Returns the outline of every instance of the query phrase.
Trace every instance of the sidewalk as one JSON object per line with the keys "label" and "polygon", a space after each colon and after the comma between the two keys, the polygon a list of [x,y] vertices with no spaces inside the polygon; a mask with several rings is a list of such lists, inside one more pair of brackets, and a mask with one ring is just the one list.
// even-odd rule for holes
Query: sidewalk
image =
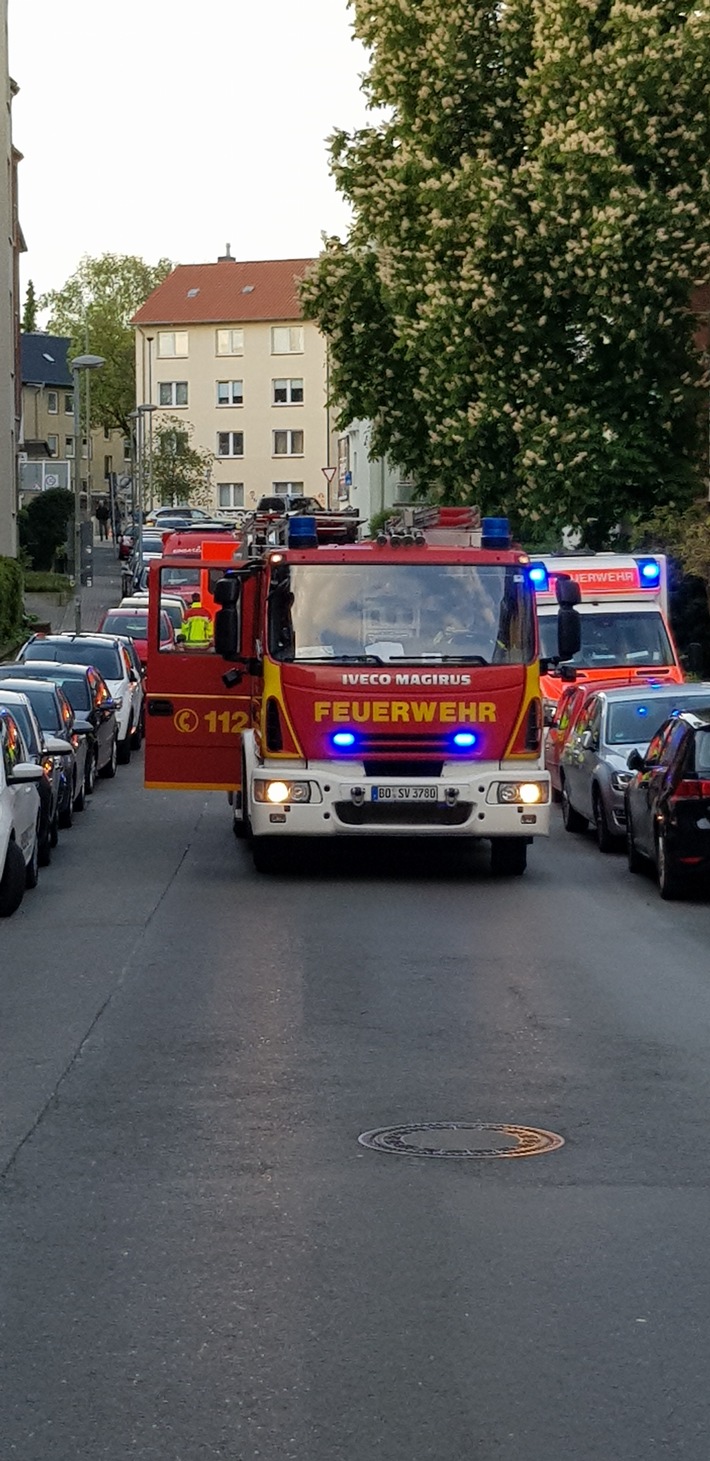
{"label": "sidewalk", "polygon": [[[105,610],[118,604],[121,597],[121,565],[117,558],[114,543],[100,543],[97,539],[93,547],[94,585],[82,589],[82,630],[89,631],[97,629],[99,621]],[[35,614],[40,622],[50,622],[52,632],[73,631],[75,622],[75,601],[73,595],[65,606],[51,602],[52,595],[25,594],[25,606],[28,612]]]}

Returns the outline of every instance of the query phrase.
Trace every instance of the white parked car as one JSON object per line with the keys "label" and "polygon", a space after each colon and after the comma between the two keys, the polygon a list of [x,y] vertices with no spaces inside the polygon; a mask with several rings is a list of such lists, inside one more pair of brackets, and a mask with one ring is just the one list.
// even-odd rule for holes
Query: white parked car
{"label": "white parked car", "polygon": [[40,802],[38,785],[43,775],[42,766],[30,761],[28,751],[16,721],[9,710],[0,709],[0,916],[8,916],[15,912],[21,901],[26,887],[35,888],[39,874],[39,834]]}

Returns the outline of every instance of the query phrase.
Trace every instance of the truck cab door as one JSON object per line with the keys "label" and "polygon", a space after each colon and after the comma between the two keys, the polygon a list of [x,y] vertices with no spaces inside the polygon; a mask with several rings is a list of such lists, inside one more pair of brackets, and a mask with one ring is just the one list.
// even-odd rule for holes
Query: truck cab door
{"label": "truck cab door", "polygon": [[[255,575],[247,569],[241,576],[232,561],[219,564],[210,561],[186,560],[186,576],[191,582],[190,600],[194,596],[196,567],[199,571],[200,602],[186,610],[210,621],[205,632],[179,639],[177,645],[159,643],[159,594],[169,586],[174,593],[181,561],[174,557],[151,565],[150,581],[149,638],[146,684],[146,718],[145,783],[148,788],[238,792],[241,786],[242,736],[252,723],[252,706],[256,677],[253,641],[257,584]],[[237,608],[239,656],[231,666],[214,648],[214,626],[219,607],[213,594],[217,584],[228,572],[239,579],[241,591]]]}

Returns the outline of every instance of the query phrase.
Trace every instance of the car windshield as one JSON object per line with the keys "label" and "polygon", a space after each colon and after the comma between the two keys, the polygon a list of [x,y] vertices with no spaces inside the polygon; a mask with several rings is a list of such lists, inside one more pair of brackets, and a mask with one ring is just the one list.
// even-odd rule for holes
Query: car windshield
{"label": "car windshield", "polygon": [[88,682],[83,678],[58,677],[58,682],[74,710],[89,711],[92,707],[91,697]]}
{"label": "car windshield", "polygon": [[[36,689],[22,685],[22,693],[26,694],[42,730],[51,734],[59,733],[63,729],[55,697],[51,689]],[[0,696],[2,689],[0,684]]]}
{"label": "car windshield", "polygon": [[119,653],[115,645],[89,640],[72,639],[65,642],[38,640],[27,646],[23,654],[24,662],[30,662],[38,660],[53,661],[57,663],[70,663],[96,667],[106,680],[116,680],[124,678]]}
{"label": "car windshield", "polygon": [[[660,613],[656,611],[634,613],[621,610],[580,614],[581,634],[581,649],[568,663],[576,668],[597,669],[648,666],[673,666],[674,660],[668,636]],[[540,615],[541,655],[552,660],[557,654],[557,615]]]}
{"label": "car windshield", "polygon": [[532,600],[523,571],[514,565],[506,566],[373,562],[364,564],[330,565],[281,565],[274,572],[269,593],[269,641],[271,653],[279,660],[369,662],[445,662],[449,660],[487,664],[529,663],[536,652]]}
{"label": "car windshield", "polygon": [[161,570],[161,583],[164,589],[169,586],[178,587],[195,587],[199,589],[200,581],[199,570],[187,568],[165,568]]}
{"label": "car windshield", "polygon": [[148,615],[147,610],[144,612],[134,611],[130,613],[120,613],[108,614],[103,621],[103,631],[107,633],[115,633],[143,639],[147,638],[148,626]]}
{"label": "car windshield", "polygon": [[707,708],[710,701],[710,696],[701,697],[691,691],[684,693],[680,687],[669,696],[650,697],[641,695],[636,699],[613,703],[609,706],[606,742],[611,745],[647,744],[656,734],[665,721],[683,710]]}
{"label": "car windshield", "polygon": [[[31,755],[37,755],[42,751],[37,739],[33,718],[29,715],[27,707],[20,704],[15,703],[8,708],[20,729]],[[2,692],[0,688],[0,704],[2,704]]]}

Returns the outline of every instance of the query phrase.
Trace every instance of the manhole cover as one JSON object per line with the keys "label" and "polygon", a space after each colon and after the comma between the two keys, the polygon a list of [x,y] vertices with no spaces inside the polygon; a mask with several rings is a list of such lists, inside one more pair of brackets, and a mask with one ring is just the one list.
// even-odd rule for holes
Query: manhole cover
{"label": "manhole cover", "polygon": [[528,1157],[556,1150],[564,1145],[564,1139],[557,1134],[539,1129],[516,1125],[478,1122],[433,1122],[378,1129],[361,1134],[358,1139],[360,1144],[373,1150],[396,1154],[457,1160]]}

